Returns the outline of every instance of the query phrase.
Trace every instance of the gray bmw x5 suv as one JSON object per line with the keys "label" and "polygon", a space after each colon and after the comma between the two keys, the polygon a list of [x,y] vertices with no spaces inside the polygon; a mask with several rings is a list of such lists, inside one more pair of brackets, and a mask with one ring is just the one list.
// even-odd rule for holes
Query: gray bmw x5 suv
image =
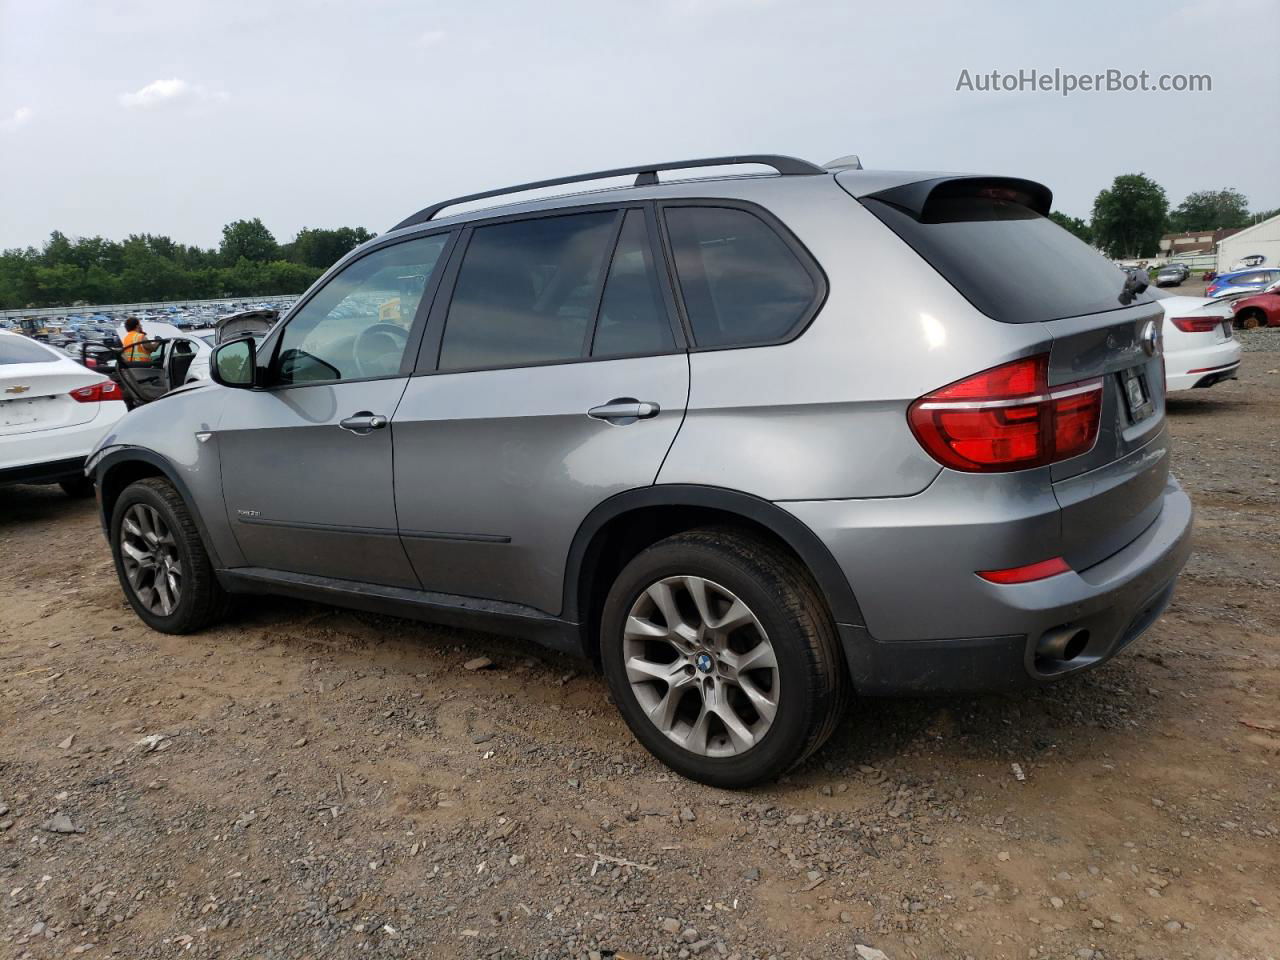
{"label": "gray bmw x5 suv", "polygon": [[[216,621],[230,594],[279,594],[519,635],[598,662],[627,724],[652,753],[686,777],[734,788],[775,776],[820,748],[852,696],[1003,690],[1054,681],[1098,665],[1138,637],[1166,606],[1188,553],[1192,505],[1170,473],[1159,307],[1135,281],[1048,219],[1051,191],[1035,182],[1005,177],[875,171],[768,155],[651,165],[547,181],[450,200],[424,209],[340,260],[262,339],[227,342],[214,353],[213,383],[184,388],[123,418],[89,459],[121,585],[136,613],[155,630],[185,634]],[[627,175],[629,186],[474,209],[475,203],[522,191]],[[659,173],[751,163],[774,173],[673,179]]]}

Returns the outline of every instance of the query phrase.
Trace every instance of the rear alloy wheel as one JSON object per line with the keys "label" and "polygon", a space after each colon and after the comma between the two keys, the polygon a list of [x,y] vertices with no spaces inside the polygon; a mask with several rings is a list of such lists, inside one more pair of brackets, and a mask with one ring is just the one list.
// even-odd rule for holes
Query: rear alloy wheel
{"label": "rear alloy wheel", "polygon": [[706,529],[675,535],[643,551],[620,573],[606,600],[601,623],[601,657],[613,697],[634,735],[659,759],[688,778],[719,787],[746,787],[781,774],[816,751],[833,731],[845,704],[849,683],[831,619],[804,569],[794,557],[771,544],[734,530]]}
{"label": "rear alloy wheel", "polygon": [[114,506],[111,525],[111,545],[119,581],[132,608],[145,623],[162,632],[182,634],[196,631],[219,619],[226,607],[226,596],[219,585],[190,512],[175,488],[162,478],[148,478],[126,487]]}
{"label": "rear alloy wheel", "polygon": [[701,756],[721,757],[745,754],[767,734],[777,713],[779,685],[776,653],[757,617],[744,602],[726,588],[699,576],[668,577],[651,584],[635,601],[625,623],[623,635],[624,666],[633,696],[659,731],[678,746]]}

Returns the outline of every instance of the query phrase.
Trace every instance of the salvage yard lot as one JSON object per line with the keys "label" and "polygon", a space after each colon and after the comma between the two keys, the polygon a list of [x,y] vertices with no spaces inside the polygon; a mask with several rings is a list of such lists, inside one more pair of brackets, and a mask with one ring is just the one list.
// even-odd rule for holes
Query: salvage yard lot
{"label": "salvage yard lot", "polygon": [[[862,943],[900,958],[1268,958],[1280,954],[1280,330],[1249,333],[1241,380],[1170,400],[1175,469],[1197,503],[1196,548],[1170,610],[1143,640],[1100,670],[1043,691],[1011,697],[859,702],[818,758],[770,787],[732,794],[675,777],[631,740],[599,677],[583,664],[505,639],[281,600],[247,601],[227,624],[188,639],[149,632],[123,601],[91,504],[67,500],[54,488],[12,488],[0,497],[0,957],[608,957],[847,957]],[[483,656],[491,668],[463,668]]]}

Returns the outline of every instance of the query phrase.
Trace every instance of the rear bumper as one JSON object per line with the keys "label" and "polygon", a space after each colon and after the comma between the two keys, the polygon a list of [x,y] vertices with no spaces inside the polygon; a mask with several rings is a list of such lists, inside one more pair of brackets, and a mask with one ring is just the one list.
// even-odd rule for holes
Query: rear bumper
{"label": "rear bumper", "polygon": [[1224,380],[1238,378],[1241,350],[1240,343],[1232,338],[1209,346],[1166,354],[1167,376],[1167,392],[1179,391],[1207,387]]}
{"label": "rear bumper", "polygon": [[[0,483],[32,483],[51,482],[82,471],[85,459],[108,429],[128,412],[122,401],[109,401],[98,404],[98,411],[93,418],[82,423],[43,430],[0,436]],[[79,465],[63,471],[63,465],[74,462]]]}
{"label": "rear bumper", "polygon": [[79,457],[0,469],[0,486],[15,484],[40,484],[53,483],[66,480],[83,478],[85,457]]}
{"label": "rear bumper", "polygon": [[[1108,558],[1088,568],[1025,584],[996,585],[973,576],[966,597],[952,589],[944,602],[925,580],[903,585],[896,598],[903,620],[911,621],[919,609],[947,603],[950,615],[970,629],[987,622],[989,630],[969,629],[950,638],[882,640],[866,625],[839,624],[847,662],[857,691],[863,695],[905,695],[931,693],[999,691],[1044,684],[1102,664],[1142,634],[1169,604],[1176,578],[1189,556],[1193,512],[1190,500],[1175,479],[1168,479],[1156,519],[1133,541]],[[1069,661],[1037,661],[1036,646],[1043,635],[1062,628],[1088,632],[1083,650]]]}

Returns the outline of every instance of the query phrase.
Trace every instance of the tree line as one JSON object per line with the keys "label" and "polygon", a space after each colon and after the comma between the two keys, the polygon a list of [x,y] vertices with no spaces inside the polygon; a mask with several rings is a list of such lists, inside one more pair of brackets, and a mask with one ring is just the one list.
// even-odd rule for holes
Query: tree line
{"label": "tree line", "polygon": [[1230,188],[1192,192],[1171,210],[1165,189],[1143,173],[1118,175],[1109,187],[1099,192],[1094,202],[1090,222],[1055,211],[1049,215],[1058,224],[1115,259],[1150,257],[1159,254],[1159,240],[1164,234],[1245,227],[1277,215],[1280,209],[1250,212],[1247,198],[1238,190]]}
{"label": "tree line", "polygon": [[290,241],[281,245],[259,218],[231,222],[223,226],[221,244],[215,249],[182,244],[162,235],[134,234],[119,242],[98,237],[70,238],[56,230],[42,247],[17,248],[0,251],[0,309],[52,306],[279,295],[301,293],[344,254],[375,235],[362,227],[304,228]]}

